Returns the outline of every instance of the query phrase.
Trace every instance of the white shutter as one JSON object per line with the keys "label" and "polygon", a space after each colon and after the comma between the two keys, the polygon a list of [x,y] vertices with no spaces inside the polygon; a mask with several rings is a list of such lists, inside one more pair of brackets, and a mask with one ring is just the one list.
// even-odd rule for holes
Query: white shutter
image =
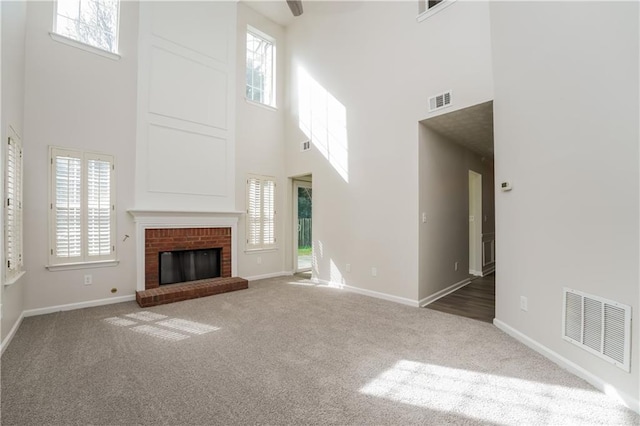
{"label": "white shutter", "polygon": [[115,251],[114,238],[115,234],[114,177],[114,162],[111,156],[61,149],[51,147],[52,180],[51,199],[51,265],[110,260],[115,260]]}
{"label": "white shutter", "polygon": [[87,158],[87,254],[89,257],[98,256],[110,256],[112,249],[111,232],[112,228],[111,177],[112,166],[111,161],[95,158]]}
{"label": "white shutter", "polygon": [[275,182],[272,180],[264,180],[262,186],[263,203],[262,218],[262,241],[263,247],[267,246],[271,246],[275,244]]}
{"label": "white shutter", "polygon": [[250,175],[247,180],[247,210],[246,223],[247,249],[251,250],[269,248],[275,246],[276,241],[275,234],[275,180],[270,177],[254,175]]}
{"label": "white shutter", "polygon": [[6,266],[5,282],[12,282],[20,273],[23,269],[23,257],[22,246],[23,232],[22,197],[22,145],[20,139],[16,137],[9,137],[6,151],[5,174],[5,193],[6,197],[5,206],[5,240]]}
{"label": "white shutter", "polygon": [[82,180],[82,159],[70,153],[59,151],[54,154],[54,202],[55,248],[55,257],[64,258],[68,261],[79,260],[82,254],[82,220],[81,216]]}

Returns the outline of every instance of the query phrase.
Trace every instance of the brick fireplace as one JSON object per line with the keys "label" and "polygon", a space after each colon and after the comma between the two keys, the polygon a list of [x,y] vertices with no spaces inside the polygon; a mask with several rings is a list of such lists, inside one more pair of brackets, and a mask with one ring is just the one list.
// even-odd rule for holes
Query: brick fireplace
{"label": "brick fireplace", "polygon": [[[237,234],[237,216],[239,212],[220,213],[212,212],[182,212],[129,210],[136,224],[137,269],[138,273],[136,299],[140,307],[145,307],[200,297],[231,291],[248,288],[248,281],[237,277],[235,253]],[[220,249],[220,277],[182,283],[159,285],[159,258],[161,253],[185,250],[199,250],[201,249]]]}
{"label": "brick fireplace", "polygon": [[221,277],[232,277],[231,264],[232,255],[231,248],[231,227],[220,227],[218,228],[179,228],[145,229],[145,290],[159,287],[159,253],[170,251],[221,248]]}

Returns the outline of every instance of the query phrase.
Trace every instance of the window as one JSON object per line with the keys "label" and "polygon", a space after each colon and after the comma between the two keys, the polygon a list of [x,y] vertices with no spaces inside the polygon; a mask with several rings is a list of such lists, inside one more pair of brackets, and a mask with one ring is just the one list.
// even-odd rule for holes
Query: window
{"label": "window", "polygon": [[115,260],[115,250],[114,159],[108,155],[77,151],[51,147],[51,200],[50,204],[51,220],[50,265],[97,262]]}
{"label": "window", "polygon": [[274,61],[275,55],[275,47],[273,39],[257,30],[249,27],[247,34],[246,87],[246,99],[270,106],[275,107],[275,65]]}
{"label": "window", "polygon": [[16,281],[24,273],[23,264],[23,226],[22,203],[22,144],[20,139],[15,135],[8,138],[5,154],[5,194],[6,198],[5,205],[5,252],[6,258],[5,283],[10,284]]}
{"label": "window", "polygon": [[117,53],[119,9],[119,0],[57,0],[54,21],[54,33],[61,35],[68,38],[108,52]]}
{"label": "window", "polygon": [[247,182],[247,211],[246,224],[247,246],[247,250],[275,248],[276,239],[275,234],[275,186],[276,188],[275,178],[265,176],[249,175]]}
{"label": "window", "polygon": [[418,0],[418,9],[419,14],[417,18],[419,22],[436,13],[444,9],[456,1],[457,0]]}

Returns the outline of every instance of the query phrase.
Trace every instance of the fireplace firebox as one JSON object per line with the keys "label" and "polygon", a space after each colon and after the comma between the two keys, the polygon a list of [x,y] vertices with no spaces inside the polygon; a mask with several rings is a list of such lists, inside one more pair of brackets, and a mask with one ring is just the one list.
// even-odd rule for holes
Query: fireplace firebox
{"label": "fireplace firebox", "polygon": [[221,248],[209,248],[207,249],[164,251],[158,253],[159,277],[159,284],[162,285],[200,280],[221,277]]}

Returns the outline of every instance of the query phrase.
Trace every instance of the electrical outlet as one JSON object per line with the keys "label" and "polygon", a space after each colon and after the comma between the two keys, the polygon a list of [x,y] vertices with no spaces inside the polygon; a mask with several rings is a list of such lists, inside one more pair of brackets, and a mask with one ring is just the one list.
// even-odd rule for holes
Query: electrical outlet
{"label": "electrical outlet", "polygon": [[455,262],[454,265],[454,270],[457,271],[458,271],[459,266],[459,262]]}
{"label": "electrical outlet", "polygon": [[347,263],[346,266],[346,272],[351,272],[351,264]]}
{"label": "electrical outlet", "polygon": [[371,272],[372,276],[376,277],[377,275],[377,269],[376,267],[372,267],[371,270]]}
{"label": "electrical outlet", "polygon": [[84,275],[84,285],[92,285],[92,275],[88,274],[86,275]]}
{"label": "electrical outlet", "polygon": [[528,311],[528,301],[527,297],[523,296],[521,296],[520,299],[520,309],[525,312]]}

